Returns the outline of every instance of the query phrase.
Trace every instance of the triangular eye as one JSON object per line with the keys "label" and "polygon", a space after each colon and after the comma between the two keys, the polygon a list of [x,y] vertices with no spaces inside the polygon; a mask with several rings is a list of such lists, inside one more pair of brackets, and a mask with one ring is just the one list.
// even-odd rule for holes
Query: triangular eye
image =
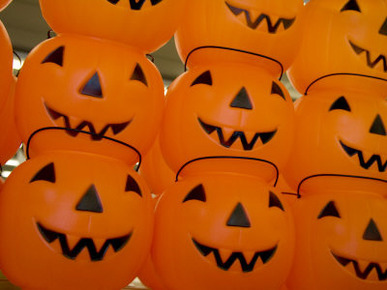
{"label": "triangular eye", "polygon": [[360,8],[356,0],[349,0],[341,10],[341,12],[350,10],[354,11],[361,12]]}
{"label": "triangular eye", "polygon": [[348,103],[348,102],[344,96],[342,96],[333,103],[329,110],[329,111],[338,110],[343,110],[351,112],[351,109]]}
{"label": "triangular eye", "polygon": [[129,192],[132,191],[136,193],[140,196],[142,197],[142,193],[140,188],[138,184],[132,176],[128,175],[125,190],[125,192]]}
{"label": "triangular eye", "polygon": [[191,85],[191,87],[199,84],[203,84],[207,85],[212,86],[213,84],[212,76],[210,71],[206,71],[196,78],[194,82]]}
{"label": "triangular eye", "polygon": [[281,209],[283,211],[285,211],[281,202],[277,195],[270,191],[269,204],[269,208],[273,207],[277,207]]}
{"label": "triangular eye", "polygon": [[41,62],[42,64],[47,63],[53,63],[63,67],[63,59],[65,46],[61,46],[52,52]]}
{"label": "triangular eye", "polygon": [[189,192],[183,201],[183,203],[192,200],[197,200],[202,202],[206,202],[206,196],[204,188],[202,184],[201,184],[197,186]]}
{"label": "triangular eye", "polygon": [[32,183],[38,181],[46,181],[51,183],[55,183],[56,182],[56,178],[55,171],[54,163],[50,163],[41,169],[30,181],[30,183]]}
{"label": "triangular eye", "polygon": [[109,2],[115,5],[121,0],[106,0]]}
{"label": "triangular eye", "polygon": [[141,82],[147,86],[148,86],[148,83],[143,70],[141,66],[137,63],[137,64],[131,77],[130,80],[136,80]]}
{"label": "triangular eye", "polygon": [[273,82],[272,85],[271,95],[272,94],[276,94],[280,96],[285,100],[286,100],[283,90],[281,88],[277,83]]}
{"label": "triangular eye", "polygon": [[338,211],[334,201],[330,201],[324,208],[319,215],[318,218],[319,219],[330,216],[333,217],[341,218],[341,217]]}
{"label": "triangular eye", "polygon": [[163,1],[161,0],[151,0],[152,7],[153,6],[154,6],[160,3],[161,2]]}

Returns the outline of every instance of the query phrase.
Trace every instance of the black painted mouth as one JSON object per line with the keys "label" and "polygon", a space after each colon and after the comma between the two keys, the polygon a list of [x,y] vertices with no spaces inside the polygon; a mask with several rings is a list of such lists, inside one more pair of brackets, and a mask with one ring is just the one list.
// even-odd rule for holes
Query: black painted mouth
{"label": "black painted mouth", "polygon": [[206,133],[209,135],[216,131],[218,136],[219,142],[223,147],[230,148],[234,144],[236,140],[240,139],[244,150],[247,151],[253,150],[259,138],[262,142],[264,144],[268,143],[274,136],[277,132],[277,130],[271,132],[255,133],[253,139],[248,143],[245,133],[242,131],[235,131],[228,140],[225,140],[224,135],[222,128],[208,124],[204,122],[199,118],[198,119],[199,123]]}
{"label": "black painted mouth", "polygon": [[342,257],[331,252],[333,256],[342,266],[346,267],[351,263],[352,263],[354,271],[357,277],[363,280],[366,280],[374,269],[377,273],[379,281],[386,281],[387,279],[387,270],[386,268],[383,272],[382,266],[378,263],[374,262],[370,262],[366,268],[362,271],[360,268],[358,261]]}
{"label": "black painted mouth", "polygon": [[131,120],[127,122],[114,124],[107,124],[101,131],[97,133],[93,123],[87,121],[83,121],[75,127],[71,127],[70,120],[68,116],[64,114],[58,112],[52,109],[45,104],[46,110],[50,116],[55,122],[57,120],[62,117],[64,121],[64,125],[66,129],[66,133],[72,137],[76,137],[80,132],[82,130],[86,129],[91,133],[90,136],[93,141],[101,141],[104,137],[110,128],[114,135],[116,135],[120,133],[127,128],[127,127],[131,122]]}
{"label": "black painted mouth", "polygon": [[387,167],[387,159],[383,164],[382,157],[379,155],[375,154],[370,157],[368,161],[365,160],[363,152],[360,150],[355,149],[346,145],[341,141],[340,140],[340,144],[349,157],[352,157],[356,155],[358,157],[359,165],[363,168],[368,170],[369,169],[375,164],[377,164],[378,171],[381,172],[385,172]]}
{"label": "black painted mouth", "polygon": [[63,256],[74,261],[80,253],[87,247],[91,261],[95,262],[103,260],[104,257],[109,247],[111,246],[115,252],[121,251],[131,238],[132,233],[124,236],[111,239],[107,239],[99,251],[97,249],[94,242],[92,238],[81,238],[75,246],[71,250],[69,247],[66,234],[56,232],[46,228],[39,223],[36,224],[42,237],[50,244],[59,239],[60,244],[62,251]]}
{"label": "black painted mouth", "polygon": [[375,59],[373,60],[371,56],[371,52],[370,51],[355,44],[351,41],[349,41],[350,44],[352,48],[357,55],[361,55],[364,53],[366,54],[367,66],[373,69],[381,62],[382,62],[383,71],[386,72],[387,72],[387,63],[386,56],[381,54]]}
{"label": "black painted mouth", "polygon": [[291,19],[283,18],[279,18],[276,23],[273,23],[269,15],[263,13],[258,16],[255,20],[252,19],[250,11],[249,11],[245,9],[236,7],[230,4],[226,1],[225,3],[230,10],[235,16],[239,16],[240,14],[244,13],[247,26],[252,29],[255,30],[260,25],[262,21],[266,20],[267,25],[269,33],[273,34],[277,33],[282,23],[284,29],[286,30],[290,28],[294,22],[296,18],[289,18]]}
{"label": "black painted mouth", "polygon": [[277,249],[277,246],[265,251],[256,252],[253,257],[249,264],[242,252],[233,252],[227,260],[223,261],[220,254],[218,249],[212,248],[199,243],[194,238],[192,240],[195,246],[203,256],[207,256],[212,253],[213,253],[218,267],[223,270],[227,271],[238,259],[239,261],[243,272],[247,273],[253,271],[258,260],[260,257],[264,265],[265,264],[268,263],[274,255]]}
{"label": "black painted mouth", "polygon": [[[141,9],[144,4],[146,0],[129,0],[129,2],[131,10],[141,10]],[[150,1],[153,7],[163,1],[161,0],[150,0]],[[110,3],[114,5],[115,5],[121,0],[106,0]]]}

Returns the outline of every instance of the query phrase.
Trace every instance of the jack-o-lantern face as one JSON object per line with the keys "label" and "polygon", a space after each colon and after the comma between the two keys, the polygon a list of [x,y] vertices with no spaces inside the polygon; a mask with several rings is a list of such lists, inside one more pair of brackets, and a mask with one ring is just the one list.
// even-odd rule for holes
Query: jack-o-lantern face
{"label": "jack-o-lantern face", "polygon": [[197,158],[212,156],[224,156],[260,158],[270,161],[280,168],[284,165],[290,153],[293,136],[293,104],[285,87],[277,80],[255,67],[241,64],[236,65],[219,63],[206,67],[196,67],[183,75],[170,87],[167,97],[167,102],[160,139],[161,147],[166,160],[173,170],[178,171],[184,164]]}
{"label": "jack-o-lantern face", "polygon": [[[359,78],[359,84],[351,88],[336,88],[320,90],[303,97],[296,105],[296,142],[284,175],[295,189],[303,178],[319,174],[337,174],[363,176],[387,180],[387,101],[385,97],[385,90],[374,91],[365,90]],[[385,81],[382,87],[386,87],[387,83]]]}
{"label": "jack-o-lantern face", "polygon": [[[115,155],[133,164],[137,158],[137,154],[108,138],[131,145],[142,153],[146,152],[155,138],[161,118],[164,99],[162,79],[157,69],[143,56],[113,43],[74,37],[57,37],[39,45],[28,57],[20,74],[16,92],[16,100],[17,124],[24,142],[37,130],[47,127],[60,127],[68,130],[61,131],[49,130],[40,133],[32,139],[31,151],[46,151],[48,146],[107,153]],[[86,131],[86,134],[78,131]]]}
{"label": "jack-o-lantern face", "polygon": [[1,269],[13,283],[22,287],[37,289],[47,289],[54,285],[60,289],[80,289],[91,288],[118,289],[128,284],[135,276],[137,271],[147,256],[151,243],[153,205],[149,190],[137,174],[123,163],[114,159],[75,153],[52,153],[32,158],[17,168],[7,180],[1,193],[0,234],[1,243],[0,247]]}
{"label": "jack-o-lantern face", "polygon": [[156,208],[154,241],[152,248],[152,256],[157,272],[170,289],[218,289],[222,288],[237,289],[256,289],[258,284],[265,289],[279,289],[287,275],[291,264],[294,242],[292,218],[286,205],[280,199],[278,194],[259,179],[248,176],[223,173],[204,176],[188,177],[169,188],[161,198]]}
{"label": "jack-o-lantern face", "polygon": [[180,18],[185,4],[185,0],[101,0],[86,1],[70,0],[65,1],[45,0],[39,0],[43,16],[55,32],[60,33],[72,33],[108,39],[125,43],[138,48],[143,52],[148,53],[156,50],[165,43],[172,37],[180,22]]}
{"label": "jack-o-lantern face", "polygon": [[[386,193],[387,183],[384,184],[384,196],[380,196],[369,190],[359,187],[352,191],[343,189],[324,190],[324,182],[322,182],[313,190],[309,190],[308,195],[298,200],[294,207],[295,220],[297,236],[297,243],[294,263],[292,271],[289,277],[289,283],[290,289],[312,289],[316,290],[337,289],[382,290],[387,288],[387,206]],[[325,177],[325,184],[329,182],[329,177]],[[347,179],[349,187],[352,180]]]}
{"label": "jack-o-lantern face", "polygon": [[299,49],[299,53],[290,70],[289,76],[292,82],[300,92],[304,92],[306,87],[319,77],[335,73],[358,73],[387,79],[387,4],[385,0],[318,0],[307,3],[302,16],[305,25],[303,29],[303,41]]}
{"label": "jack-o-lantern face", "polygon": [[[178,51],[183,62],[192,50],[202,46],[219,46],[227,48],[243,50],[273,58],[283,65],[285,69],[290,65],[296,53],[297,44],[300,39],[298,14],[303,5],[300,0],[279,0],[273,1],[261,0],[257,1],[245,0],[216,0],[210,1],[198,0],[187,5],[184,20],[178,29],[176,37]],[[191,68],[196,63],[204,63],[220,57],[219,50],[209,50],[197,51],[191,56],[188,64]],[[278,75],[279,69],[278,64],[268,63],[268,69]],[[230,59],[228,54],[225,59]],[[238,56],[243,57],[243,53]]]}

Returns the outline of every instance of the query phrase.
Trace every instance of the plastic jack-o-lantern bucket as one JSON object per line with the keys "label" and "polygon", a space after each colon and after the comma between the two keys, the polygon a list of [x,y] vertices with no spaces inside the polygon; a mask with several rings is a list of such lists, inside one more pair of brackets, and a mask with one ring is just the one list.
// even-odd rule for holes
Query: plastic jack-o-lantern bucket
{"label": "plastic jack-o-lantern bucket", "polygon": [[[0,125],[1,123],[0,132],[0,166],[5,164],[17,151],[21,143],[21,139],[18,133],[15,121],[14,106],[14,85],[15,87],[14,79],[12,79],[13,83],[9,91],[8,89],[7,99],[4,105],[0,109]],[[4,90],[1,94],[5,94]]]}
{"label": "plastic jack-o-lantern bucket", "polygon": [[62,151],[53,153],[42,154],[27,161],[14,170],[6,182],[0,195],[0,268],[11,282],[25,289],[119,289],[125,287],[136,275],[148,255],[151,244],[153,221],[153,203],[149,190],[141,177],[123,162],[104,156]]}
{"label": "plastic jack-o-lantern bucket", "polygon": [[[230,54],[227,49],[239,50],[264,56],[255,60],[260,62],[260,66],[266,68],[276,76],[280,71],[279,62],[285,71],[292,62],[296,54],[301,35],[300,31],[301,25],[298,15],[303,6],[302,0],[214,0],[210,1],[204,0],[194,0],[186,8],[183,20],[177,31],[176,38],[177,49],[182,60],[185,61],[191,52],[195,51],[189,58],[188,63],[189,68],[199,64],[207,63],[214,61],[235,59],[241,62],[250,63],[252,60],[248,53]],[[226,51],[214,48],[202,49],[195,52],[199,47],[226,47]],[[268,59],[276,60],[274,62]]]}
{"label": "plastic jack-o-lantern bucket", "polygon": [[0,11],[4,9],[9,5],[12,0],[0,0]]}
{"label": "plastic jack-o-lantern bucket", "polygon": [[303,93],[308,85],[317,79],[324,76],[337,73],[355,73],[387,79],[387,4],[385,0],[314,0],[307,3],[303,12],[300,16],[304,24],[302,32],[303,36],[298,55],[289,71],[290,80],[299,92]]}
{"label": "plastic jack-o-lantern bucket", "polygon": [[5,104],[10,96],[10,92],[11,88],[14,84],[15,81],[12,72],[13,58],[12,47],[10,39],[8,34],[4,26],[0,20],[0,80],[0,85],[1,89],[0,94],[0,109],[5,106]]}
{"label": "plastic jack-o-lantern bucket", "polygon": [[239,174],[213,173],[202,176],[188,177],[178,182],[162,195],[156,208],[155,219],[155,231],[152,249],[152,256],[157,272],[166,285],[170,289],[281,289],[289,272],[292,263],[294,242],[293,220],[289,209],[274,189],[257,177]]}
{"label": "plastic jack-o-lantern bucket", "polygon": [[[353,175],[387,180],[387,105],[385,92],[387,91],[387,81],[383,81],[359,76],[342,76],[327,78],[318,82],[312,87],[308,94],[297,101],[296,106],[296,139],[291,156],[283,174],[293,188],[297,188],[304,178],[321,174],[330,174]],[[349,83],[351,80],[351,86],[342,86],[341,83]],[[328,86],[324,81],[331,82]]]}
{"label": "plastic jack-o-lantern bucket", "polygon": [[[294,128],[294,110],[292,101],[285,87],[277,80],[258,67],[236,63],[218,63],[204,66],[196,66],[178,78],[169,88],[160,136],[161,149],[167,163],[175,172],[194,160],[209,157],[220,157],[254,159],[263,159],[280,169],[285,165],[292,149]],[[188,169],[183,171],[185,175],[193,171]],[[198,172],[203,172],[206,168],[200,167]],[[215,165],[216,161],[211,161],[211,166]],[[273,175],[269,175],[268,180],[272,179]]]}
{"label": "plastic jack-o-lantern bucket", "polygon": [[307,180],[300,188],[301,197],[293,207],[295,217],[296,235],[297,240],[294,263],[287,283],[290,290],[313,290],[340,289],[363,290],[381,290],[387,288],[387,274],[386,270],[387,252],[387,181],[340,176],[326,176]]}
{"label": "plastic jack-o-lantern bucket", "polygon": [[[164,101],[164,88],[161,76],[156,67],[142,54],[116,43],[71,35],[62,35],[42,43],[33,50],[27,58],[20,73],[17,86],[15,105],[17,124],[21,137],[26,144],[30,138],[30,150],[31,156],[39,152],[61,148],[105,154],[119,158],[130,164],[134,164],[138,159],[139,154],[144,155],[151,146],[157,134],[161,120]],[[42,132],[41,128],[51,128]]]}
{"label": "plastic jack-o-lantern bucket", "polygon": [[168,41],[172,37],[181,21],[186,0],[141,0],[137,1],[133,0],[128,1],[118,0],[84,0],[80,1],[76,0],[56,1],[58,0],[39,0],[43,16],[47,22],[56,33],[68,33],[85,35],[118,41],[137,48],[144,53],[148,53],[156,50]]}

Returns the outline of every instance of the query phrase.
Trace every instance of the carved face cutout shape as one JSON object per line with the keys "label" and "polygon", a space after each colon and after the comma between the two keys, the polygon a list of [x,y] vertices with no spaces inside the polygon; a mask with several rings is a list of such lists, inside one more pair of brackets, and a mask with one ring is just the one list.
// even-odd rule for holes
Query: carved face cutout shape
{"label": "carved face cutout shape", "polygon": [[298,184],[303,178],[317,174],[334,174],[362,176],[387,180],[387,102],[384,98],[384,93],[378,94],[365,98],[363,93],[346,90],[331,90],[306,96],[296,105],[296,122],[297,126],[295,147],[284,175],[296,189]]}
{"label": "carved face cutout shape", "polygon": [[304,28],[304,39],[300,47],[300,51],[289,73],[291,81],[300,92],[304,92],[306,87],[312,82],[322,76],[334,73],[356,73],[387,79],[387,3],[383,0],[368,1],[364,0],[318,0],[307,3],[302,18],[307,24]]}
{"label": "carved face cutout shape", "polygon": [[295,211],[297,229],[297,240],[299,244],[296,250],[294,267],[293,271],[289,276],[290,286],[295,289],[313,288],[319,290],[333,288],[364,289],[385,289],[387,284],[387,244],[386,237],[387,233],[386,212],[387,202],[385,198],[369,194],[360,194],[352,193],[350,198],[345,194],[326,194],[302,198]]}
{"label": "carved face cutout shape", "polygon": [[[144,261],[149,250],[152,228],[152,202],[149,191],[144,183],[135,172],[129,169],[124,163],[111,159],[73,153],[61,154],[57,153],[38,156],[28,161],[14,171],[3,188],[1,197],[2,205],[0,218],[2,243],[0,247],[1,265],[4,272],[14,279],[13,284],[29,288],[46,288],[60,281],[60,287],[67,288],[71,287],[82,288],[89,287],[122,288],[135,277],[138,265]],[[19,260],[18,266],[13,268],[13,259]],[[51,273],[52,266],[56,268],[55,273]],[[14,212],[18,212],[18,218],[14,218]]]}
{"label": "carved face cutout shape", "polygon": [[[283,65],[285,69],[289,67],[296,53],[297,44],[300,39],[298,15],[303,6],[302,1],[294,0],[289,1],[281,0],[272,1],[262,0],[257,1],[247,0],[217,0],[211,1],[199,0],[189,4],[185,14],[185,18],[178,30],[176,36],[178,52],[183,61],[187,58],[188,54],[197,47],[212,45],[247,51],[275,59]],[[206,50],[206,52],[196,52],[190,57],[189,66],[205,62],[219,58],[219,50]],[[278,72],[278,65],[272,62],[268,66],[275,66],[268,69]],[[239,54],[240,58],[245,54]]]}
{"label": "carved face cutout shape", "polygon": [[208,177],[187,178],[171,187],[161,199],[156,209],[156,229],[152,254],[157,271],[165,283],[180,288],[198,289],[206,287],[216,288],[223,287],[236,288],[240,287],[245,289],[249,285],[261,285],[267,289],[279,289],[287,275],[291,262],[291,257],[293,249],[293,232],[292,218],[286,206],[280,199],[277,193],[265,184],[255,178],[223,174],[209,174]]}
{"label": "carved face cutout shape", "polygon": [[83,1],[71,0],[65,1],[39,0],[43,16],[52,29],[58,33],[73,33],[103,38],[125,43],[137,48],[143,53],[149,53],[156,50],[168,41],[173,35],[180,21],[185,1],[177,0],[109,0]]}
{"label": "carved face cutout shape", "polygon": [[293,136],[293,104],[285,87],[277,80],[253,67],[241,65],[221,64],[213,64],[209,67],[200,67],[190,70],[182,76],[171,86],[167,95],[167,104],[160,140],[162,150],[168,164],[176,171],[185,163],[198,158],[210,156],[230,156],[260,158],[267,160],[281,167],[288,156]]}
{"label": "carved face cutout shape", "polygon": [[[16,111],[18,115],[23,117],[17,118],[21,136],[25,143],[36,130],[47,127],[60,127],[66,129],[56,133],[55,139],[48,133],[50,141],[35,142],[38,151],[49,144],[56,146],[79,146],[78,150],[89,150],[116,154],[112,148],[108,149],[113,143],[108,138],[131,145],[141,152],[147,151],[154,139],[161,119],[162,107],[164,101],[162,79],[156,68],[143,56],[120,47],[102,42],[79,38],[57,37],[39,45],[28,58],[20,74],[16,95]],[[123,153],[120,148],[125,146],[115,144],[118,155]],[[128,158],[134,160],[136,153],[129,153]],[[80,135],[79,130],[87,132]]]}

